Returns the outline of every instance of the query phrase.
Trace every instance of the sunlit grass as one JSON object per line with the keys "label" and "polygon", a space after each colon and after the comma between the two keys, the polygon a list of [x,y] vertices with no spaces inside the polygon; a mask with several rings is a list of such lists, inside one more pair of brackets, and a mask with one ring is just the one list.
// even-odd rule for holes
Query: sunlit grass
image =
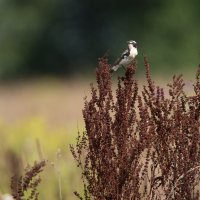
{"label": "sunlit grass", "polygon": [[77,127],[68,131],[64,128],[49,128],[43,119],[38,118],[34,117],[14,124],[10,127],[8,123],[1,122],[0,129],[2,141],[0,155],[2,159],[0,161],[0,167],[1,175],[0,190],[4,193],[9,192],[10,183],[10,179],[12,175],[12,171],[10,171],[10,154],[15,155],[22,164],[23,169],[27,164],[31,164],[36,160],[40,159],[36,143],[36,140],[38,140],[40,144],[41,149],[43,158],[48,160],[47,166],[42,176],[41,192],[41,197],[49,199],[53,196],[58,199],[58,194],[59,189],[58,184],[58,176],[60,173],[62,190],[62,195],[71,199],[73,199],[73,192],[77,186],[81,184],[79,174],[69,150],[69,144],[75,142],[76,135],[77,131]]}
{"label": "sunlit grass", "polygon": [[59,189],[58,178],[61,178],[62,199],[74,199],[73,193],[81,184],[79,172],[69,150],[69,144],[74,144],[78,129],[81,131],[84,129],[82,117],[83,98],[87,93],[89,86],[83,81],[64,81],[52,79],[48,80],[43,80],[29,81],[10,84],[0,86],[0,133],[1,137],[0,154],[0,170],[1,174],[0,189],[0,193],[10,193],[10,180],[14,167],[12,162],[13,158],[18,160],[21,164],[22,169],[28,164],[32,164],[35,160],[39,160],[41,156],[38,152],[37,144],[39,140],[42,153],[42,157],[48,161],[47,166],[42,175],[42,182],[40,188],[41,199],[59,199]]}

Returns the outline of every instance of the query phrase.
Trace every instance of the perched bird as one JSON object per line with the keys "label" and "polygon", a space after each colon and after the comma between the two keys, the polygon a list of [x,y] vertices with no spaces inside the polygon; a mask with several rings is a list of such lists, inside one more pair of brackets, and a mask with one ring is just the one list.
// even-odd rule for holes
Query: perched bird
{"label": "perched bird", "polygon": [[110,72],[118,71],[116,70],[121,67],[126,68],[134,59],[138,54],[137,47],[137,43],[135,41],[131,40],[126,42],[128,43],[128,47],[122,54],[120,58],[118,58],[114,65],[111,67]]}

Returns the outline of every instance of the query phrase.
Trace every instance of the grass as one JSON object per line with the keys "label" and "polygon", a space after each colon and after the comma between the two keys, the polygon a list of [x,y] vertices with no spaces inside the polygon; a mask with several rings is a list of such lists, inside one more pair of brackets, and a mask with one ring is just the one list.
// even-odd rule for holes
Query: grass
{"label": "grass", "polygon": [[[14,157],[22,163],[20,167],[24,168],[28,163],[31,164],[36,160],[40,159],[38,154],[36,142],[38,140],[40,144],[44,158],[48,160],[46,169],[42,174],[42,178],[41,189],[45,187],[45,190],[40,190],[41,199],[59,199],[58,172],[60,173],[63,199],[75,199],[73,192],[81,183],[79,174],[74,161],[69,150],[69,144],[74,143],[77,133],[77,129],[83,130],[83,123],[81,118],[82,114],[81,110],[83,106],[84,87],[87,89],[86,83],[80,80],[78,85],[77,82],[52,80],[48,81],[44,80],[37,80],[39,81],[27,82],[21,82],[17,84],[12,84],[0,86],[0,92],[1,96],[0,101],[0,132],[1,136],[0,155],[0,168],[1,174],[0,189],[0,193],[10,193],[10,179],[13,172],[12,161]],[[60,156],[58,160],[57,156],[57,152],[60,151]]]}

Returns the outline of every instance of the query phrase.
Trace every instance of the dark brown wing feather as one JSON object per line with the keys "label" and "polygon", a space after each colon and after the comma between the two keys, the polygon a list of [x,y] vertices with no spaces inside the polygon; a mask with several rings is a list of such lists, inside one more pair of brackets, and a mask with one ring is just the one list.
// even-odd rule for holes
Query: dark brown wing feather
{"label": "dark brown wing feather", "polygon": [[119,64],[121,60],[128,56],[129,56],[130,51],[128,50],[130,49],[126,49],[122,54],[120,57],[121,58],[118,58],[114,64],[114,66]]}

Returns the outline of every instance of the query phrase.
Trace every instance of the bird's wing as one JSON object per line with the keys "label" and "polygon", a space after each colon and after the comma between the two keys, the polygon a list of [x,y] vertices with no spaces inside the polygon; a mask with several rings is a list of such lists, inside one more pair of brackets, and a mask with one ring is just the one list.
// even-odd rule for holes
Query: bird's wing
{"label": "bird's wing", "polygon": [[130,52],[129,49],[126,49],[116,61],[114,64],[114,65],[118,65],[121,61],[123,59],[126,57],[128,57]]}

